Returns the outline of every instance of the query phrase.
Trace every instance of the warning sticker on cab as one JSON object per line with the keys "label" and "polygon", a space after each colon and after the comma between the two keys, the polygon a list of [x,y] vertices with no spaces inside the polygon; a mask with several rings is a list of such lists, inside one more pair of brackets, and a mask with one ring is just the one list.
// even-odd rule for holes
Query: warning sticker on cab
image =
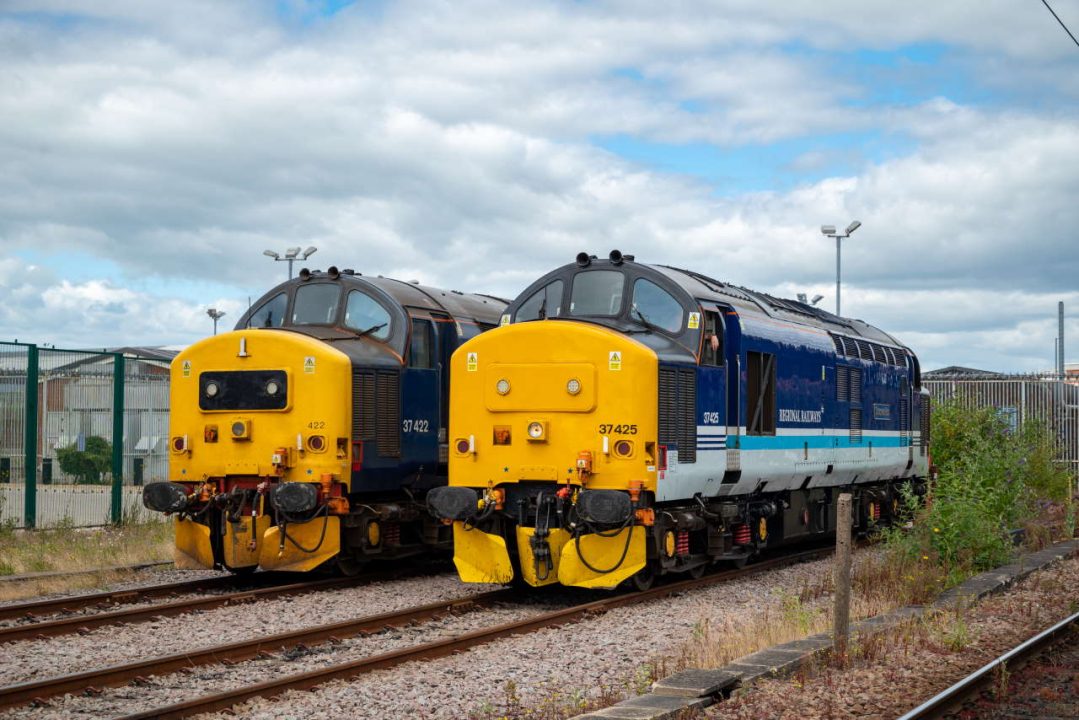
{"label": "warning sticker on cab", "polygon": [[192,366],[191,361],[185,360],[182,364],[182,373],[183,377],[190,377],[191,373]]}
{"label": "warning sticker on cab", "polygon": [[467,369],[468,372],[476,372],[478,368],[478,353],[474,352],[469,352],[466,359]]}
{"label": "warning sticker on cab", "polygon": [[690,312],[688,319],[688,329],[698,329],[700,324],[700,313],[696,312]]}
{"label": "warning sticker on cab", "polygon": [[305,356],[304,361],[304,372],[307,374],[313,374],[315,371],[315,365],[316,361],[314,356]]}
{"label": "warning sticker on cab", "polygon": [[502,314],[500,320],[500,326],[504,326],[510,324],[510,314]]}
{"label": "warning sticker on cab", "polygon": [[622,355],[620,351],[609,351],[609,370],[614,371],[620,371],[622,366]]}

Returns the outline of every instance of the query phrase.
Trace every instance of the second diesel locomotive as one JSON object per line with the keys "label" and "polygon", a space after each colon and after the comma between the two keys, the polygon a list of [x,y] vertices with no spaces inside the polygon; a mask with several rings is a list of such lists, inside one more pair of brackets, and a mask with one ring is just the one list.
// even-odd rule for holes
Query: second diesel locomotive
{"label": "second diesel locomotive", "polygon": [[305,571],[335,563],[344,572],[353,572],[371,559],[400,557],[449,546],[451,532],[424,512],[425,492],[445,482],[450,356],[459,345],[496,324],[506,302],[494,297],[450,291],[332,268],[325,272],[302,270],[298,278],[271,289],[240,319],[235,330],[198,341],[176,357],[171,368],[170,413],[170,481],[149,484],[144,490],[144,504],[151,509],[176,515],[175,562],[181,568],[223,568],[236,572],[261,569]]}
{"label": "second diesel locomotive", "polygon": [[928,469],[928,401],[915,355],[892,336],[859,320],[843,318],[811,306],[726,284],[689,270],[639,263],[615,250],[607,260],[585,254],[535,282],[507,307],[501,327],[468,342],[454,355],[450,431],[450,484],[429,494],[430,510],[454,528],[455,562],[462,580],[612,588],[627,579],[644,588],[659,574],[683,572],[696,576],[718,560],[741,564],[761,550],[834,532],[839,491],[853,492],[856,528],[887,521],[897,512],[900,487],[923,493]]}

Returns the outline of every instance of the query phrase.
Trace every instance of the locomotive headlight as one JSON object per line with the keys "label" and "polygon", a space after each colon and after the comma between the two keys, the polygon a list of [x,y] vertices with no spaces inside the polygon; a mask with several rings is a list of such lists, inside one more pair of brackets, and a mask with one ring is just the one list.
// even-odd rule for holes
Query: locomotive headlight
{"label": "locomotive headlight", "polygon": [[532,421],[527,428],[527,433],[529,440],[537,441],[546,440],[546,423],[539,421]]}
{"label": "locomotive headlight", "polygon": [[580,381],[576,378],[571,378],[567,383],[566,388],[567,392],[571,395],[577,395],[581,390],[581,385]]}
{"label": "locomotive headlight", "polygon": [[280,387],[277,381],[271,380],[266,383],[265,387],[265,391],[267,395],[272,396],[276,396],[280,391]]}
{"label": "locomotive headlight", "polygon": [[504,378],[497,381],[496,386],[496,390],[499,395],[505,395],[509,393],[510,389],[510,382]]}
{"label": "locomotive headlight", "polygon": [[204,392],[207,398],[212,398],[218,395],[220,389],[218,383],[210,381],[205,385]]}

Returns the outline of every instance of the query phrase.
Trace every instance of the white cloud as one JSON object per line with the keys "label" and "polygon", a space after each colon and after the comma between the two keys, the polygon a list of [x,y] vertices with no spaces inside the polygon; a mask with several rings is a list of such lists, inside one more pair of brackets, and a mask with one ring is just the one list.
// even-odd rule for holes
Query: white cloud
{"label": "white cloud", "polygon": [[[71,23],[0,15],[0,58],[7,73],[0,101],[0,260],[8,308],[0,309],[0,335],[71,344],[148,344],[189,341],[211,329],[204,308],[213,304],[237,318],[247,303],[285,275],[260,252],[299,244],[319,246],[309,265],[342,267],[511,296],[541,273],[585,250],[600,253],[617,246],[641,259],[693,267],[730,281],[776,292],[820,291],[832,302],[835,245],[819,234],[819,225],[859,219],[865,224],[844,246],[844,308],[920,344],[949,365],[948,338],[968,331],[1011,340],[1037,326],[1031,348],[1048,344],[1038,309],[1059,295],[1074,305],[1079,256],[1067,233],[1079,223],[1079,129],[1071,103],[1079,89],[1054,20],[1033,8],[963,3],[921,9],[836,3],[602,4],[392,3],[377,18],[355,6],[301,28],[274,20],[271,4],[56,3],[7,3],[8,11],[72,13]],[[651,141],[741,145],[839,134],[853,130],[910,138],[909,153],[857,164],[852,172],[783,190],[717,197],[701,182],[636,166],[589,143],[592,137],[620,133]],[[944,54],[964,55],[960,75],[997,67],[992,88],[1041,88],[1060,80],[1060,94],[1040,106],[997,99],[975,107],[944,97],[921,103],[867,101],[876,89],[837,69],[856,40],[862,48],[887,50],[906,44],[945,44]],[[22,269],[21,257],[74,252],[109,263],[117,272],[69,277]],[[799,151],[789,168],[820,171],[837,157],[870,157],[863,148],[822,146]],[[990,355],[1000,367],[1033,367],[1040,354],[1024,348]],[[182,290],[184,283],[210,283],[213,295]]]}

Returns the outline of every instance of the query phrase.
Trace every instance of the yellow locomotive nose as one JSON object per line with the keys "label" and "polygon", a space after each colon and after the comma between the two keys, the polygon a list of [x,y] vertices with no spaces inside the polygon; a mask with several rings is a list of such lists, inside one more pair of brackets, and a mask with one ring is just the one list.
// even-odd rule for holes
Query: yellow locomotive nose
{"label": "yellow locomotive nose", "polygon": [[[654,351],[628,337],[596,325],[552,321],[508,325],[475,338],[454,355],[451,431],[456,443],[449,459],[450,487],[430,495],[430,506],[441,518],[455,523],[455,557],[462,579],[475,582],[508,581],[518,571],[530,585],[560,583],[588,587],[612,587],[641,569],[645,561],[644,528],[638,527],[635,503],[643,488],[654,492],[657,472],[654,458],[656,426],[655,398],[658,361]],[[492,517],[488,502],[501,494],[508,513],[524,503],[562,509],[578,507],[596,530],[572,534],[562,527],[518,525],[515,535],[516,552],[498,533],[483,532],[485,519]]]}

